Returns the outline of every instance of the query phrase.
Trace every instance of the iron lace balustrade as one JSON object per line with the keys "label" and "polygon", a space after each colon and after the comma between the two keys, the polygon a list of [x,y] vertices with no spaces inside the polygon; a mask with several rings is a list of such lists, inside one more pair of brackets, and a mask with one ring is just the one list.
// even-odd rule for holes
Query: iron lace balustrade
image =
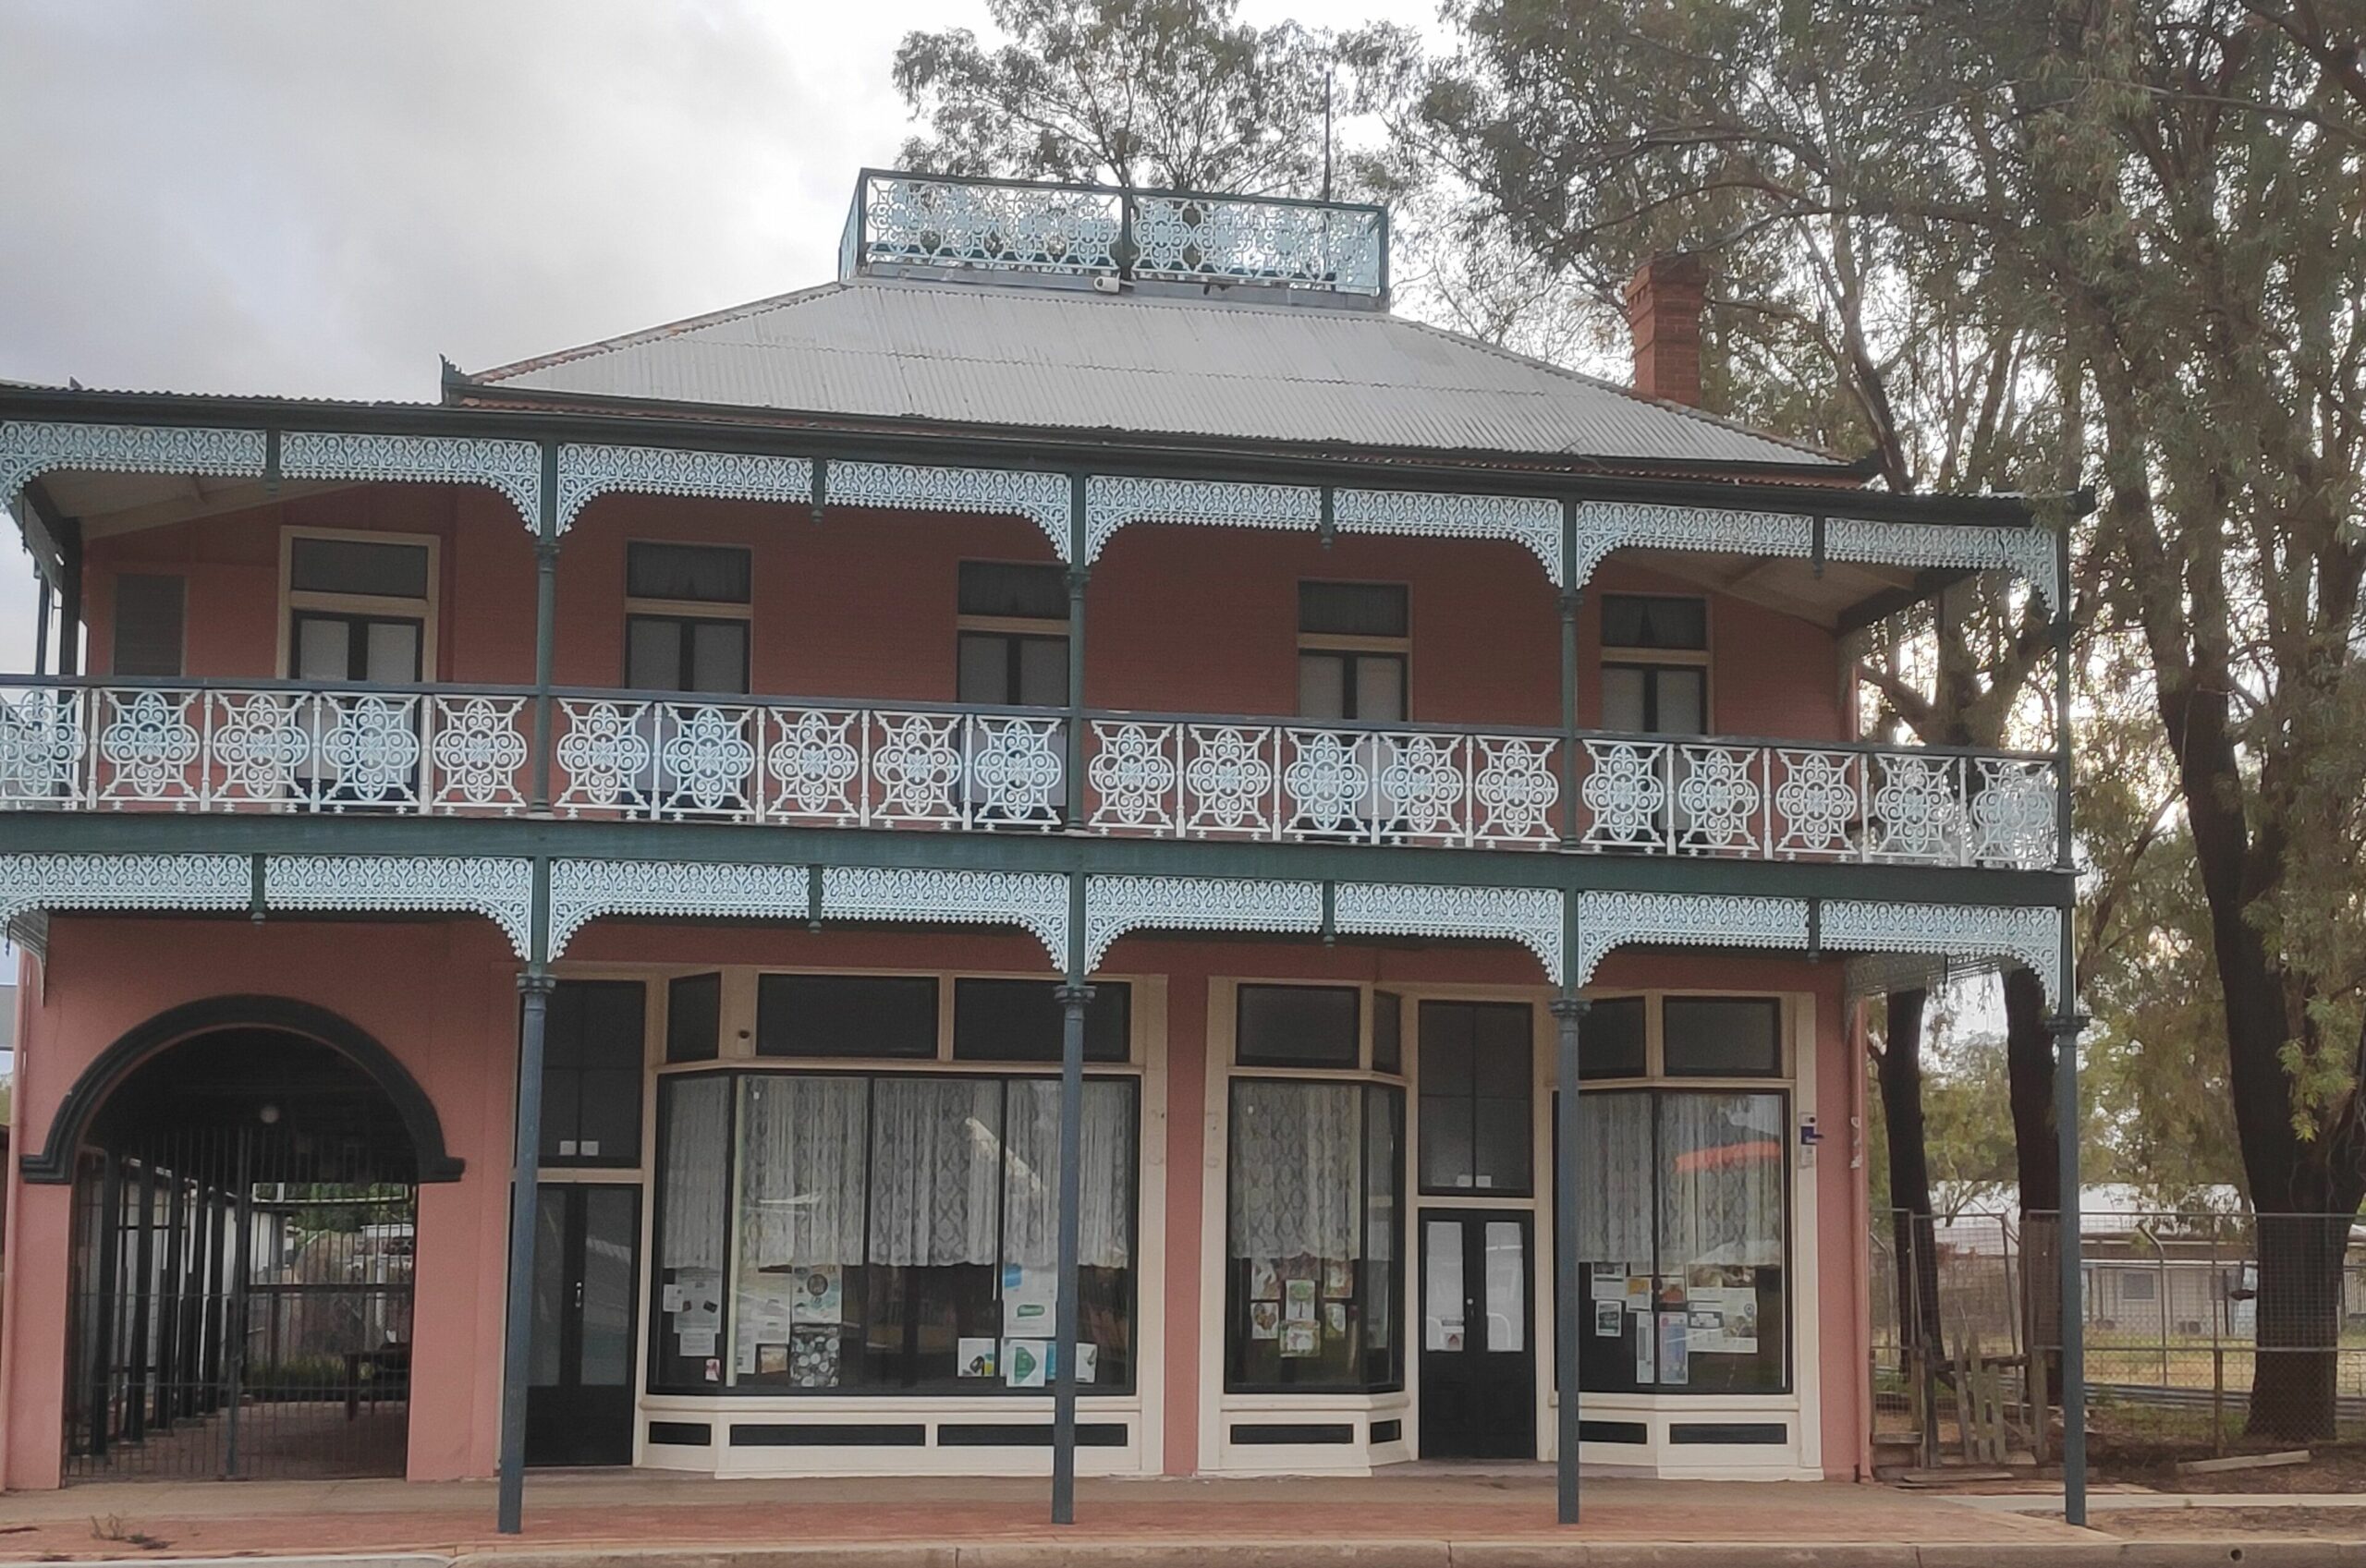
{"label": "iron lace balustrade", "polygon": [[[1062,711],[566,689],[554,696],[551,810],[561,819],[713,821],[902,830],[1087,833],[1125,837],[1572,851],[1603,854],[2041,869],[2055,863],[2055,760],[2046,755],[1782,740],[1579,734],[1574,814],[1562,802],[1563,738],[1556,731],[1104,712],[1087,715],[1082,784],[1072,803]],[[0,809],[518,815],[528,809],[532,774],[533,697],[520,688],[17,679],[0,682]]]}
{"label": "iron lace balustrade", "polygon": [[839,252],[842,278],[873,267],[1048,273],[1097,278],[1264,285],[1384,301],[1388,291],[1386,210],[1372,205],[865,170],[860,177]]}

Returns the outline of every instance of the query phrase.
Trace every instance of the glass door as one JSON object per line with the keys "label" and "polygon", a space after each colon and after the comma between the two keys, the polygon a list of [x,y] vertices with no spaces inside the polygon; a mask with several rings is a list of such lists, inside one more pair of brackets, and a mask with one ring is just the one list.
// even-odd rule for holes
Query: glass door
{"label": "glass door", "polygon": [[640,1188],[622,1185],[552,1184],[539,1187],[526,1442],[526,1463],[540,1465],[628,1465],[632,1459],[633,1363],[636,1329]]}
{"label": "glass door", "polygon": [[1535,1455],[1535,1351],[1528,1316],[1531,1296],[1531,1215],[1525,1212],[1433,1209],[1423,1212],[1421,1225],[1421,1457],[1429,1458],[1534,1459]]}

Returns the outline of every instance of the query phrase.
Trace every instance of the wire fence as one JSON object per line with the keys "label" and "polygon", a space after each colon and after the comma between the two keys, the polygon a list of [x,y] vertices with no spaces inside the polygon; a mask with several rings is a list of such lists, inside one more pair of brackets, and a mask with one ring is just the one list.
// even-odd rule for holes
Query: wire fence
{"label": "wire fence", "polygon": [[[2366,1223],[2358,1216],[2149,1211],[2083,1215],[2079,1228],[2080,1329],[2091,1431],[2096,1454],[2199,1455],[2366,1439]],[[2058,1459],[2061,1330],[2056,1215],[1977,1212],[1933,1218],[1878,1210],[1870,1241],[1875,1447],[1895,1461],[1909,1451],[1922,1465]]]}

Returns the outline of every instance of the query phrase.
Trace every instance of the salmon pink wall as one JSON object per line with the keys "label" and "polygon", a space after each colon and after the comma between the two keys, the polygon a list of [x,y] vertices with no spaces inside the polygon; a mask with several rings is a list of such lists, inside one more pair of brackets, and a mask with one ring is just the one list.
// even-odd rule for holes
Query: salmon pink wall
{"label": "salmon pink wall", "polygon": [[[1421,723],[1550,726],[1559,723],[1559,626],[1556,594],[1531,553],[1510,542],[1345,536],[1333,541],[1268,529],[1140,526],[1119,531],[1092,570],[1087,602],[1087,699],[1092,706],[1159,711],[1287,715],[1296,710],[1297,584],[1302,579],[1401,582],[1409,586],[1411,718]],[[802,507],[618,493],[593,502],[566,538],[558,561],[555,676],[561,686],[612,687],[622,682],[626,543],[638,538],[744,546],[752,553],[752,688],[762,694],[922,702],[954,699],[957,565],[963,558],[1053,563],[1049,542],[1035,524],[1018,519],[830,509],[818,526]],[[292,499],[266,507],[91,542],[89,609],[92,671],[106,672],[116,572],[188,574],[188,675],[258,678],[278,673],[279,530],[314,526],[431,534],[441,541],[438,679],[518,686],[532,679],[535,593],[532,541],[506,500],[483,490],[380,484]],[[1827,740],[1846,735],[1835,638],[1812,625],[1733,598],[1711,594],[1712,727],[1722,733]],[[1701,592],[1677,577],[1615,560],[1589,584],[1580,613],[1580,722],[1598,722],[1599,609],[1604,591]]]}
{"label": "salmon pink wall", "polygon": [[[414,1479],[490,1474],[495,1454],[516,1006],[515,961],[492,926],[480,922],[360,924],[57,917],[52,923],[48,955],[31,987],[17,1058],[15,1113],[23,1151],[40,1147],[61,1100],[91,1062],[126,1031],[169,1008],[206,997],[250,992],[290,997],[331,1009],[375,1038],[405,1065],[439,1109],[447,1151],[467,1162],[461,1180],[421,1187],[415,1271],[414,1377],[423,1392],[410,1416],[409,1466]],[[58,1483],[72,1188],[25,1184],[12,1161],[8,1182],[18,1211],[0,1326],[11,1375],[6,1392],[5,1485],[20,1489]]]}

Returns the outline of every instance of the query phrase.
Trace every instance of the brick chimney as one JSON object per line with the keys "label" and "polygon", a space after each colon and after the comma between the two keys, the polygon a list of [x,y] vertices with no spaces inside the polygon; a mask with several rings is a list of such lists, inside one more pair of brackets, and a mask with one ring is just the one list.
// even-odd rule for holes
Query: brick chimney
{"label": "brick chimney", "polygon": [[1701,340],[1700,320],[1709,269],[1701,258],[1692,254],[1655,255],[1636,272],[1626,289],[1626,306],[1633,341],[1634,389],[1645,395],[1696,407],[1701,404]]}

